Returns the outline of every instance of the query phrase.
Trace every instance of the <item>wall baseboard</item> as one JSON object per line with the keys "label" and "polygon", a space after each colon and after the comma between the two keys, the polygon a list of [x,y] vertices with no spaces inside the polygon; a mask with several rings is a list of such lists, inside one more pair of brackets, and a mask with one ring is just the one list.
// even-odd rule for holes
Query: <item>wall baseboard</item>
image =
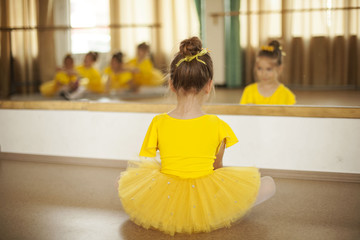
{"label": "wall baseboard", "polygon": [[[25,154],[4,152],[0,152],[0,161],[14,161],[31,162],[38,163],[59,164],[78,165],[82,166],[103,167],[108,167],[115,168],[126,169],[127,165],[127,160],[117,160],[109,159],[89,158],[77,157],[59,156],[45,155],[29,154]],[[263,169],[265,168],[259,170],[263,176],[271,176],[275,178],[298,179],[304,180],[327,181],[347,182],[360,183],[360,173],[349,173],[331,172],[309,171],[290,170],[276,169]]]}
{"label": "wall baseboard", "polygon": [[41,163],[58,164],[63,164],[76,165],[85,166],[104,167],[121,168],[126,169],[127,165],[127,161],[125,160],[101,159],[99,158],[86,158],[80,157],[58,156],[48,155],[26,154],[14,153],[4,152],[0,152],[0,160],[17,161]]}
{"label": "wall baseboard", "polygon": [[264,169],[260,169],[261,175],[264,176],[271,176],[275,178],[298,179],[305,180],[324,181],[328,181],[347,182],[360,183],[360,174],[358,173],[352,173],[330,172],[312,171],[294,170],[272,169],[266,169],[262,168]]}

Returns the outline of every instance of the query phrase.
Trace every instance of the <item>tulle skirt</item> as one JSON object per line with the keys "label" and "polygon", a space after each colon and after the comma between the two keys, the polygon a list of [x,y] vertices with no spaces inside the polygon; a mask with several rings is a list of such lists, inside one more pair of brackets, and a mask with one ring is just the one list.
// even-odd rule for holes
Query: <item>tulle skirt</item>
{"label": "tulle skirt", "polygon": [[209,232],[218,228],[227,227],[245,215],[255,202],[260,185],[260,175],[257,168],[249,167],[226,167],[215,170],[212,174],[198,178],[181,178],[176,176],[164,174],[160,172],[161,167],[159,163],[154,160],[144,160],[142,161],[129,163],[128,169],[120,174],[118,191],[123,207],[133,222],[147,229],[154,228],[171,235],[179,233]]}
{"label": "tulle skirt", "polygon": [[46,97],[51,97],[55,95],[59,88],[56,83],[56,81],[52,80],[41,84],[40,89],[41,94]]}

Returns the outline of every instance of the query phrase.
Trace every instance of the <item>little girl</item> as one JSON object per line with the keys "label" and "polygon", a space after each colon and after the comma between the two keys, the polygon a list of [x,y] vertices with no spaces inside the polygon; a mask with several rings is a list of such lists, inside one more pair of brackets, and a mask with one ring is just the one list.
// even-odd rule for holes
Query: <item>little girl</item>
{"label": "little girl", "polygon": [[123,63],[123,54],[120,52],[116,52],[118,53],[113,54],[111,61],[110,66],[105,69],[104,72],[105,76],[107,76],[107,80],[105,90],[106,92],[126,89],[127,90],[132,88],[133,84],[132,76],[131,72],[130,72],[124,68]]}
{"label": "little girl", "polygon": [[[180,50],[170,64],[170,89],[177,94],[177,105],[172,111],[155,116],[150,125],[140,151],[141,161],[134,162],[128,166],[127,170],[121,173],[118,190],[123,207],[135,223],[144,227],[157,229],[171,235],[178,233],[208,232],[223,227],[228,227],[247,213],[251,207],[271,197],[275,191],[275,185],[271,177],[260,178],[259,169],[252,167],[222,167],[222,157],[224,153],[224,149],[233,145],[238,141],[231,128],[223,121],[214,115],[205,114],[201,108],[212,89],[213,65],[211,58],[206,49],[202,49],[202,42],[196,37],[181,41]],[[158,149],[160,153],[161,163],[154,160]]]}
{"label": "little girl", "polygon": [[163,84],[163,74],[157,69],[153,67],[153,64],[150,58],[150,47],[147,43],[142,43],[137,46],[136,58],[132,59],[127,63],[128,67],[132,69],[134,82],[138,87],[143,86],[157,86]]}
{"label": "little girl", "polygon": [[261,50],[258,54],[255,65],[255,74],[258,82],[249,85],[245,88],[240,101],[240,104],[267,104],[274,105],[272,104],[285,105],[292,105],[296,103],[295,96],[289,89],[279,82],[279,76],[283,70],[282,59],[283,52],[282,51],[279,42],[275,40],[271,42],[268,46],[262,46]]}
{"label": "little girl", "polygon": [[62,96],[68,100],[73,100],[81,98],[84,94],[88,92],[95,93],[102,93],[105,91],[105,87],[102,81],[101,76],[98,70],[93,66],[97,60],[98,56],[97,52],[90,51],[84,56],[83,64],[76,67],[76,72],[77,70],[78,75],[81,79],[79,82],[79,86],[76,91],[70,92],[63,92]]}
{"label": "little girl", "polygon": [[69,54],[64,57],[63,63],[63,67],[58,69],[58,70],[54,78],[54,80],[43,83],[40,87],[40,91],[42,95],[47,97],[51,97],[62,92],[71,92],[75,91],[78,87],[78,82],[79,78],[77,73],[74,68],[74,60],[70,54]]}
{"label": "little girl", "polygon": [[76,69],[81,77],[84,78],[88,79],[88,81],[86,85],[85,86],[87,91],[93,92],[96,93],[102,93],[104,90],[104,85],[102,82],[100,73],[94,66],[95,62],[96,62],[98,57],[98,53],[97,52],[89,51],[85,56],[82,65],[76,67]]}

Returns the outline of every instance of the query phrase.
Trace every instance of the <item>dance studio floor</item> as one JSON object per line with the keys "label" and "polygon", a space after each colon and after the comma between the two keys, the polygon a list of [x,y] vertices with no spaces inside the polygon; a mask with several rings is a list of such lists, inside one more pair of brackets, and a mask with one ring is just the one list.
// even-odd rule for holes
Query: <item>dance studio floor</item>
{"label": "dance studio floor", "polygon": [[[331,106],[360,106],[360,90],[348,89],[320,89],[316,90],[302,89],[296,89],[292,91],[296,94],[297,105],[308,105]],[[172,104],[176,102],[175,95],[170,93],[167,88],[159,87],[161,88],[142,88],[139,93],[134,94],[134,93],[125,92],[115,95],[103,95],[89,94],[76,101],[88,101],[113,102],[120,102],[129,103],[133,102],[140,103],[165,103]],[[208,102],[210,104],[239,104],[240,99],[243,91],[242,89],[229,89],[218,87]],[[10,100],[25,101],[59,100],[65,100],[60,97],[47,98],[43,97],[39,94],[33,94],[31,95],[13,95]]]}
{"label": "dance studio floor", "polygon": [[[132,223],[124,212],[118,199],[116,188],[116,179],[122,169],[116,168],[43,163],[0,160],[0,240],[65,240],[74,239],[78,240],[155,239],[173,239],[169,236],[154,230],[146,230]],[[272,199],[254,208],[246,218],[230,228],[207,233],[189,235],[177,234],[174,239],[199,239],[225,240],[229,239],[260,240],[310,240],[314,239],[339,240],[360,240],[360,183],[353,183],[316,181],[276,178],[277,193]]]}

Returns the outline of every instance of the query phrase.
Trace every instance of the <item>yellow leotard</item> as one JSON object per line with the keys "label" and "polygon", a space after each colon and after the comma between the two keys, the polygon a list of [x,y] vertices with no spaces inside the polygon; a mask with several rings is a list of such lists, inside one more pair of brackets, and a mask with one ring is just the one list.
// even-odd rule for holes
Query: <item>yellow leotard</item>
{"label": "yellow leotard", "polygon": [[134,82],[138,85],[143,85],[152,86],[161,85],[163,82],[163,75],[159,70],[154,68],[152,63],[150,59],[148,58],[144,59],[143,61],[139,62],[137,58],[135,58],[131,60],[126,64],[130,67],[135,67],[139,69],[139,72],[134,74],[133,76]]}
{"label": "yellow leotard", "polygon": [[[226,138],[227,142],[226,146],[230,147],[238,141],[236,137],[228,125],[213,115],[205,115],[196,119],[188,120],[182,120],[171,118],[169,115],[165,114],[155,118],[151,124],[140,152],[140,156],[149,157],[155,157],[157,148],[159,150],[162,163],[162,167],[161,172],[178,176],[184,178],[193,178],[207,175],[213,172],[213,165],[217,149],[222,140]],[[191,138],[188,136],[191,131]],[[182,128],[185,126],[187,131]],[[158,137],[160,141],[158,145]],[[210,128],[214,131],[209,131]]]}
{"label": "yellow leotard", "polygon": [[129,72],[124,72],[116,73],[112,71],[111,67],[106,67],[103,74],[108,75],[110,82],[110,89],[114,89],[129,88],[129,83],[132,79],[132,74]]}
{"label": "yellow leotard", "polygon": [[[256,198],[260,183],[260,175],[257,168],[251,167],[225,167],[214,170],[213,164],[222,141],[226,138],[226,147],[230,147],[238,141],[231,128],[223,121],[214,115],[206,115],[193,119],[183,120],[174,118],[166,114],[160,114],[153,119],[147,132],[140,151],[141,161],[131,162],[126,171],[122,172],[119,182],[119,196],[125,210],[134,222],[146,228],[152,227],[173,235],[177,232],[181,233],[208,232],[226,226],[242,217],[252,206]],[[158,149],[160,153],[161,163],[154,160]]]}
{"label": "yellow leotard", "polygon": [[88,83],[86,85],[87,90],[97,93],[103,93],[105,89],[105,87],[103,83],[102,82],[101,76],[98,70],[93,67],[89,68],[84,67],[86,66],[80,65],[82,66],[77,66],[76,69],[81,77],[83,78],[87,78],[88,79]]}
{"label": "yellow leotard", "polygon": [[43,96],[45,96],[50,97],[55,95],[62,85],[67,85],[72,82],[76,82],[77,78],[77,76],[73,75],[69,75],[64,71],[60,71],[55,75],[54,80],[43,83],[40,87],[40,91]]}
{"label": "yellow leotard", "polygon": [[265,97],[260,94],[258,90],[258,83],[254,83],[249,85],[245,88],[240,101],[240,104],[259,104],[280,105],[292,105],[296,103],[296,99],[294,94],[286,87],[282,84],[280,84],[274,93],[269,97]]}

